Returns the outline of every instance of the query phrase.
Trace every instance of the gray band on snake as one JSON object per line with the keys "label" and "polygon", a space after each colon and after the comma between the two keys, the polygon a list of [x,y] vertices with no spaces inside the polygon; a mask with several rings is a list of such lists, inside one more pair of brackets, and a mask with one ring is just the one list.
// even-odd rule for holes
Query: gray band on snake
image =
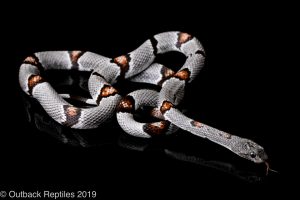
{"label": "gray band on snake", "polygon": [[[230,150],[240,156],[256,163],[266,162],[267,156],[263,148],[254,142],[216,129],[187,117],[176,108],[183,98],[184,94],[185,85],[193,80],[200,71],[204,64],[205,52],[200,42],[194,37],[189,34],[180,32],[164,32],[156,35],[142,44],[139,48],[127,54],[112,59],[91,52],[73,51],[56,51],[40,52],[26,58],[20,68],[19,75],[19,79],[20,85],[24,92],[36,99],[54,120],[63,125],[79,129],[88,129],[95,128],[113,116],[117,111],[117,118],[120,125],[124,131],[133,136],[148,138],[157,135],[171,133],[180,128],[200,137],[206,138]],[[91,99],[80,99],[90,104],[95,104],[95,106],[90,108],[84,108],[76,107],[64,100],[69,95],[59,95],[43,77],[44,71],[53,69],[58,70],[69,70],[90,71],[92,72],[88,82]],[[117,90],[111,85],[121,79],[127,79],[134,82],[142,82],[149,83],[161,86],[160,92],[149,90],[138,90],[131,93],[123,98],[119,95]],[[186,57],[186,61],[179,71],[175,72],[168,68],[160,64],[153,62],[157,54],[162,54],[170,51],[175,51],[183,53]],[[141,106],[150,106],[154,107],[152,115],[162,120],[154,123],[141,123],[136,121],[133,117],[134,112]]]}

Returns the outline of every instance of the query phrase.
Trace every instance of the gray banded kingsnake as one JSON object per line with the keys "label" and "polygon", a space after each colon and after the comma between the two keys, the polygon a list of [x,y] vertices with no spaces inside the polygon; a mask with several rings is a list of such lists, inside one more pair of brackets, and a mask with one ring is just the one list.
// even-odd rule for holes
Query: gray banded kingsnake
{"label": "gray banded kingsnake", "polygon": [[[239,137],[216,129],[187,117],[176,108],[184,96],[185,85],[193,80],[204,66],[205,52],[199,40],[187,33],[179,32],[165,32],[156,35],[146,41],[135,50],[127,54],[112,59],[91,52],[75,51],[48,51],[35,53],[25,59],[19,70],[19,82],[23,91],[37,100],[49,115],[60,124],[77,129],[88,129],[95,128],[113,116],[117,111],[117,120],[124,131],[132,136],[147,138],[158,135],[171,133],[180,128],[193,134],[210,140],[230,150],[240,156],[256,163],[266,163],[268,169],[267,156],[263,148],[251,140]],[[82,71],[92,71],[87,85],[92,99],[81,98],[80,100],[96,106],[88,108],[82,108],[71,105],[63,98],[71,98],[69,94],[58,94],[43,76],[44,71],[51,70],[75,70]],[[134,82],[141,82],[162,86],[159,92],[147,89],[137,90],[122,98],[112,85],[122,78]],[[186,60],[178,73],[160,64],[153,62],[157,54],[162,54],[171,51],[176,51],[186,55]],[[160,122],[146,123],[137,122],[133,116],[134,112],[142,106],[153,106],[152,115],[160,119]]]}

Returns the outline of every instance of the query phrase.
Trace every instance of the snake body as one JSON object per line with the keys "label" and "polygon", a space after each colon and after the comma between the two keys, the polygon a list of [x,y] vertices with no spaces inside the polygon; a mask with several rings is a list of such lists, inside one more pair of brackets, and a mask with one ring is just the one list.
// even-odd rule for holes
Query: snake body
{"label": "snake body", "polygon": [[[179,32],[166,32],[158,34],[147,40],[139,47],[130,53],[114,58],[108,58],[91,52],[73,51],[51,51],[35,53],[25,59],[19,70],[19,82],[23,91],[37,100],[51,117],[60,124],[77,129],[88,129],[95,128],[113,116],[117,111],[117,120],[124,131],[131,135],[138,137],[149,138],[158,135],[171,133],[180,128],[193,134],[210,140],[223,146],[242,157],[257,163],[265,162],[267,158],[263,148],[254,142],[219,130],[189,118],[181,113],[177,108],[184,96],[185,86],[196,77],[204,65],[205,52],[199,40],[187,33]],[[71,96],[58,94],[48,82],[42,77],[46,70],[74,70],[91,72],[88,84],[91,99],[80,99],[87,103],[96,105],[88,108],[77,107],[67,102],[64,98]],[[161,91],[157,91],[146,89],[134,91],[122,98],[112,85],[123,78],[135,82],[143,82],[161,86]],[[153,62],[157,54],[162,54],[170,51],[176,51],[186,55],[186,60],[183,66],[176,72],[160,64]],[[160,122],[146,123],[137,122],[133,116],[135,111],[143,106],[153,106],[152,115],[160,119]]]}

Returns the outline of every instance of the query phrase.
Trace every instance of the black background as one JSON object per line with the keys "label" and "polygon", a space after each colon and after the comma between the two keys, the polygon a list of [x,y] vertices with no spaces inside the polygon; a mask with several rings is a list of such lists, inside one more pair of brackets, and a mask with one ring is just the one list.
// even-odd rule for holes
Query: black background
{"label": "black background", "polygon": [[[5,27],[4,42],[9,45],[3,49],[5,54],[2,58],[2,95],[1,102],[4,118],[1,134],[1,148],[2,156],[1,166],[3,174],[0,182],[5,184],[8,188],[27,188],[31,190],[41,187],[56,190],[73,187],[86,190],[97,190],[100,197],[121,195],[125,197],[162,196],[180,196],[184,197],[199,196],[205,194],[238,197],[236,190],[248,195],[274,194],[281,191],[286,181],[288,162],[283,145],[289,142],[281,136],[283,132],[287,136],[292,133],[285,131],[282,120],[285,91],[283,84],[285,60],[283,54],[283,48],[286,38],[280,31],[285,30],[285,22],[275,10],[256,6],[242,5],[237,10],[229,5],[215,9],[183,2],[175,5],[161,6],[160,4],[142,5],[131,9],[129,4],[119,4],[104,6],[88,3],[66,7],[56,4],[46,4],[38,9],[30,5],[20,6],[21,10],[15,10],[3,18]],[[264,177],[264,167],[242,159],[223,148],[210,142],[181,131],[170,137],[147,141],[134,140],[125,134],[114,120],[96,130],[78,133],[88,141],[97,145],[89,148],[79,147],[64,144],[44,131],[39,131],[34,124],[27,121],[22,92],[18,84],[18,68],[24,57],[38,51],[57,50],[88,50],[109,57],[113,57],[132,51],[155,33],[176,30],[190,33],[195,36],[202,42],[207,54],[206,65],[194,82],[188,86],[183,107],[187,109],[187,115],[212,126],[239,136],[252,139],[263,146],[270,157],[271,167],[279,171],[279,174],[270,172],[270,176]],[[172,159],[164,153],[164,148],[196,157],[200,160],[225,162],[243,171],[255,173],[262,180],[253,183],[217,169],[199,164]],[[160,59],[166,66],[175,67],[184,63],[178,54],[172,54]],[[144,151],[136,151],[120,146],[121,140],[127,140],[136,145],[146,147]],[[73,137],[69,129],[64,129],[66,135]],[[128,85],[127,90],[135,88]]]}

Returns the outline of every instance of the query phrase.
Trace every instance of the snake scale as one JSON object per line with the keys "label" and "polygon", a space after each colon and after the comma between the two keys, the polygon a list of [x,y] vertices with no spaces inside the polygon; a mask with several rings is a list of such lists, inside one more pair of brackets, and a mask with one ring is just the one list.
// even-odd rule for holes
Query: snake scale
{"label": "snake scale", "polygon": [[[19,82],[23,91],[37,100],[49,115],[60,124],[77,129],[88,129],[95,128],[110,118],[116,113],[118,122],[124,131],[129,134],[138,137],[149,138],[158,135],[171,133],[180,128],[193,134],[210,140],[226,148],[240,156],[256,163],[266,163],[268,170],[267,156],[263,148],[251,140],[239,137],[219,130],[189,118],[176,108],[184,97],[185,86],[197,76],[203,66],[206,55],[203,47],[198,39],[187,33],[181,32],[165,32],[156,35],[146,41],[139,47],[130,53],[114,58],[108,58],[91,52],[75,51],[48,51],[35,53],[24,60],[19,71]],[[64,98],[70,98],[70,95],[58,94],[44,78],[43,73],[48,70],[75,70],[92,72],[88,81],[88,86],[91,97],[90,99],[81,98],[80,100],[95,106],[92,107],[77,107],[67,102]],[[126,79],[133,82],[140,82],[153,84],[161,87],[159,92],[148,89],[135,90],[122,98],[112,85],[122,79]],[[156,56],[171,51],[176,51],[186,55],[186,60],[183,66],[176,72],[160,64],[153,62]],[[152,106],[151,114],[161,121],[146,123],[137,122],[133,116],[136,110],[144,106]]]}

